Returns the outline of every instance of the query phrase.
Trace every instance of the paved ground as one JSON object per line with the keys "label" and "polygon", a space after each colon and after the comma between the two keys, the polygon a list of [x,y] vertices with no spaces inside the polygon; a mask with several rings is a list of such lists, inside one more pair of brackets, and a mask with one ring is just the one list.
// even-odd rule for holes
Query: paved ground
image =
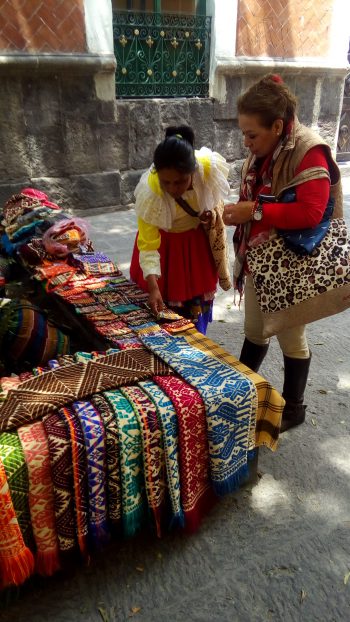
{"label": "paved ground", "polygon": [[[26,586],[21,592],[19,601],[0,612],[0,622],[123,622],[134,618],[142,622],[188,621],[193,622],[258,622],[266,621],[346,622],[350,617],[350,310],[342,314],[310,325],[308,333],[313,357],[307,392],[308,413],[306,425],[282,435],[277,453],[261,449],[259,461],[260,478],[257,486],[243,488],[238,493],[224,498],[205,519],[199,532],[189,538],[172,533],[160,540],[145,534],[132,540],[116,543],[88,567],[73,567],[68,574]],[[107,251],[127,274],[135,228],[133,212],[123,212],[89,217],[92,237],[97,249]],[[216,304],[216,318],[208,334],[238,357],[243,339],[243,313],[233,306],[232,295],[221,293]],[[282,381],[282,357],[275,339],[261,372],[280,390]],[[344,171],[346,215],[350,223],[350,179]]]}

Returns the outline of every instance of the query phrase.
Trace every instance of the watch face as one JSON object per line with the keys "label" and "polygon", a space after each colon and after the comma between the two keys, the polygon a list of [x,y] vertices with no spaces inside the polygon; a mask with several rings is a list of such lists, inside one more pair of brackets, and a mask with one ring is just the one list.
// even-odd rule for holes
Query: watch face
{"label": "watch face", "polygon": [[262,218],[263,217],[262,210],[256,210],[253,215],[253,219],[257,221],[260,221]]}

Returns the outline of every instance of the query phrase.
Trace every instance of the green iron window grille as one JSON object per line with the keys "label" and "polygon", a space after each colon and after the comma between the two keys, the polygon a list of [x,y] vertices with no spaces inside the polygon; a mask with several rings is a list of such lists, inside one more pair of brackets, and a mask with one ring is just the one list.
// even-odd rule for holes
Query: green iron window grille
{"label": "green iron window grille", "polygon": [[116,94],[118,98],[183,97],[207,97],[209,88],[209,71],[211,16],[150,13],[123,12],[113,11],[113,25],[114,49],[117,62],[116,79]]}

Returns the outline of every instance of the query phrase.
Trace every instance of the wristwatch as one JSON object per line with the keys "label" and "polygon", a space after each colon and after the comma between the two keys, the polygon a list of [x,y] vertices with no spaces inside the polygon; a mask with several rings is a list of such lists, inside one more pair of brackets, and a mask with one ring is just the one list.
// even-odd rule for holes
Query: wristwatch
{"label": "wristwatch", "polygon": [[262,220],[263,216],[263,204],[260,198],[259,198],[255,205],[254,205],[252,217],[253,220],[258,221]]}

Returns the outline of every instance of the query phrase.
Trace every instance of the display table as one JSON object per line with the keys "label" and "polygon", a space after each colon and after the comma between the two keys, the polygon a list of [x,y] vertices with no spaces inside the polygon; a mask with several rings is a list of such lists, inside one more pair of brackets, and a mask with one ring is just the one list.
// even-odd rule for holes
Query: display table
{"label": "display table", "polygon": [[214,342],[197,332],[192,324],[165,310],[162,317],[154,318],[145,304],[147,296],[106,259],[90,255],[79,260],[44,264],[33,269],[33,276],[40,279],[43,290],[70,327],[82,332],[83,350],[59,357],[24,375],[1,379],[2,397],[0,404],[0,586],[19,585],[34,573],[52,575],[72,553],[87,560],[93,551],[107,546],[111,536],[130,537],[146,526],[160,537],[171,528],[192,532],[197,529],[203,516],[222,495],[230,493],[255,474],[259,446],[276,449],[284,400],[261,375],[254,373]]}

